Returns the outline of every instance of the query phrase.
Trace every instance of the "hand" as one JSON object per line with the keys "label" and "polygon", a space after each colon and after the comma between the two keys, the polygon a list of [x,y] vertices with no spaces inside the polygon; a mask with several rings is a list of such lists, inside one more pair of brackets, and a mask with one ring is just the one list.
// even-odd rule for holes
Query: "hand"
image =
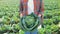
{"label": "hand", "polygon": [[24,15],[21,13],[20,16],[21,17]]}
{"label": "hand", "polygon": [[41,17],[43,15],[39,14],[38,13],[38,17]]}

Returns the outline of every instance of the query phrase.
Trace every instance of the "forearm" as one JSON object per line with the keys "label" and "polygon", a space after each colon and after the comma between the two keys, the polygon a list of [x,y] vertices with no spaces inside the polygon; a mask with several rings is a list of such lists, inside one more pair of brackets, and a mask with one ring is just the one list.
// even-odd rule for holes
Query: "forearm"
{"label": "forearm", "polygon": [[23,15],[23,7],[22,0],[20,0],[20,17],[24,16]]}
{"label": "forearm", "polygon": [[40,11],[39,15],[43,16],[44,12],[44,1],[42,0],[42,2],[40,6],[41,8],[40,7]]}
{"label": "forearm", "polygon": [[41,6],[39,15],[38,15],[41,19],[41,25],[43,25],[44,13],[44,1],[42,0],[42,4],[41,5],[43,6]]}

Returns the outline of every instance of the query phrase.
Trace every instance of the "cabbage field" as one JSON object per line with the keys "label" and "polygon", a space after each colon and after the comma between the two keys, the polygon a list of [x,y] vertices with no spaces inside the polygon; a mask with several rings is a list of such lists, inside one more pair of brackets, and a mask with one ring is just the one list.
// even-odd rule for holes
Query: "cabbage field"
{"label": "cabbage field", "polygon": [[[19,25],[20,20],[19,11],[19,6],[20,2],[19,1],[21,0],[0,0],[0,34],[24,34],[24,30],[23,32],[20,28],[20,23]],[[44,10],[45,8],[44,13],[44,20],[43,24],[44,28],[43,26],[40,30],[39,28],[39,34],[60,34],[60,0],[44,0]]]}

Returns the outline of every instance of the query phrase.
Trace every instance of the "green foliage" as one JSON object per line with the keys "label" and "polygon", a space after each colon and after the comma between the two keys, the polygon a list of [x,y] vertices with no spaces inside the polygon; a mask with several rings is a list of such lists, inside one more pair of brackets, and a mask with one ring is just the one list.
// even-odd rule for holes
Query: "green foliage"
{"label": "green foliage", "polygon": [[30,26],[33,22],[34,24],[34,17],[28,16],[26,16],[25,20],[29,26],[30,23]]}
{"label": "green foliage", "polygon": [[[24,34],[24,31],[23,31],[20,29],[19,21],[20,21],[20,18],[19,18],[19,12],[18,11],[19,11],[19,2],[20,0],[0,0],[0,17],[1,19],[0,19],[1,22],[0,22],[0,33],[9,33],[9,34]],[[60,29],[59,28],[60,28],[60,26],[58,26],[60,22],[60,2],[59,2],[60,0],[44,0],[44,8],[45,8],[45,12],[44,12],[44,23],[43,24],[44,24],[44,28],[39,29],[39,34],[52,34],[52,32],[59,32]],[[31,20],[25,19],[28,20],[27,22],[29,22],[30,25],[30,22],[34,22],[33,19],[30,19]],[[34,18],[29,16],[25,18]],[[29,21],[31,21],[29,22]]]}

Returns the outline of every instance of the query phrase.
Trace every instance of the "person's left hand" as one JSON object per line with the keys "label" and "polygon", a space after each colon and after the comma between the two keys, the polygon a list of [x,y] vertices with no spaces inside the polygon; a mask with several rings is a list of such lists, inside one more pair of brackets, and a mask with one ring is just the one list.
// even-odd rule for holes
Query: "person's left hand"
{"label": "person's left hand", "polygon": [[43,15],[39,14],[38,13],[38,17],[41,17]]}

